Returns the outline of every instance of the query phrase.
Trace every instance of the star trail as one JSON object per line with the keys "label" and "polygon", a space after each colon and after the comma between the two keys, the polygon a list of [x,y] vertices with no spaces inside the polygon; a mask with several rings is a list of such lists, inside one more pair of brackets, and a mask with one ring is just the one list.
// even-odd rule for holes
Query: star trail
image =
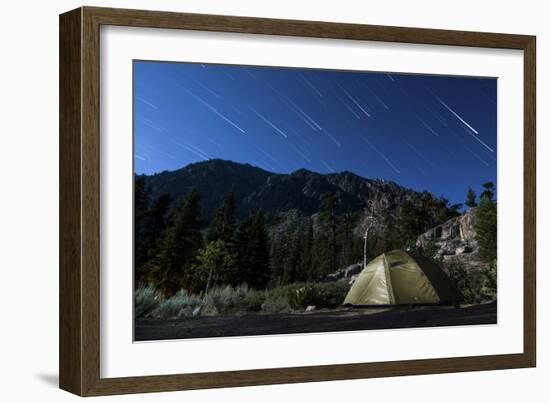
{"label": "star trail", "polygon": [[134,166],[136,174],[149,174],[181,168],[191,163],[217,158],[250,164],[272,172],[289,173],[302,168],[321,173],[350,171],[363,177],[385,179],[416,190],[426,190],[455,202],[463,202],[468,185],[479,191],[483,182],[496,181],[497,139],[497,78],[487,78],[423,75],[386,72],[368,72],[143,61],[134,61]]}

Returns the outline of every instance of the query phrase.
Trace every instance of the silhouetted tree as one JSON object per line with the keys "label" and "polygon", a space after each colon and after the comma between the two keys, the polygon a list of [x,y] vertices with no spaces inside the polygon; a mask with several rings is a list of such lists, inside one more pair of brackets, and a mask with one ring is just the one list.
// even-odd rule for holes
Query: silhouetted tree
{"label": "silhouetted tree", "polygon": [[477,200],[476,202],[477,196],[474,190],[470,187],[469,186],[466,198],[465,205],[470,208],[476,207],[477,205]]}
{"label": "silhouetted tree", "polygon": [[336,270],[336,228],[337,224],[336,219],[336,207],[338,200],[336,193],[329,192],[321,195],[320,202],[321,211],[320,212],[320,217],[323,231],[325,231],[327,244],[326,245],[326,252],[328,255],[328,260],[329,264],[328,271],[332,272]]}
{"label": "silhouetted tree", "polygon": [[362,247],[362,236],[355,233],[354,229],[355,229],[358,223],[358,215],[355,213],[346,213],[341,215],[338,222],[337,237],[338,256],[337,263],[338,268],[346,267],[354,263],[361,261],[363,248]]}
{"label": "silhouetted tree", "polygon": [[417,236],[421,234],[423,230],[426,226],[424,213],[421,209],[413,205],[411,202],[407,201],[403,205],[400,210],[398,224],[403,242],[404,245],[409,245],[413,243]]}
{"label": "silhouetted tree", "polygon": [[145,236],[148,246],[149,258],[151,251],[154,251],[156,245],[159,241],[161,236],[168,224],[168,215],[170,207],[172,203],[172,197],[168,194],[161,194],[158,198],[154,200],[149,210],[145,226]]}
{"label": "silhouetted tree", "polygon": [[482,185],[484,189],[480,196],[480,202],[483,197],[489,198],[488,199],[492,201],[493,201],[495,196],[495,187],[494,183],[489,181],[482,184]]}
{"label": "silhouetted tree", "polygon": [[151,262],[151,272],[150,281],[167,296],[171,296],[181,288],[187,286],[190,280],[188,275],[198,250],[202,247],[203,241],[200,229],[201,224],[200,207],[200,196],[194,188],[185,197],[173,210],[171,224],[165,230],[156,256]]}
{"label": "silhouetted tree", "polygon": [[293,220],[277,238],[272,246],[273,281],[275,285],[280,285],[290,283],[296,281],[299,257],[297,254],[300,242],[300,237],[298,227],[298,222]]}
{"label": "silhouetted tree", "polygon": [[221,204],[216,211],[210,225],[207,238],[208,242],[219,240],[223,241],[228,249],[233,249],[235,245],[235,239],[236,221],[234,216],[235,214],[235,195],[232,189],[225,197]]}
{"label": "silhouetted tree", "polygon": [[480,257],[487,262],[493,262],[497,257],[497,203],[494,201],[495,189],[493,182],[488,182],[483,184],[484,190],[480,198],[480,203],[477,209],[476,215],[477,217],[474,227],[476,234],[476,240],[478,240]]}
{"label": "silhouetted tree", "polygon": [[259,211],[254,215],[252,215],[245,219],[240,225],[237,232],[236,241],[238,260],[238,272],[231,281],[236,284],[245,283],[252,288],[264,288],[267,284],[271,276],[269,248],[270,243],[265,223],[263,212]]}
{"label": "silhouetted tree", "polygon": [[135,280],[135,287],[138,287],[142,281],[142,267],[147,258],[148,244],[145,233],[147,220],[148,219],[150,199],[150,191],[146,188],[145,179],[136,175],[134,185],[134,249],[135,269],[136,273]]}
{"label": "silhouetted tree", "polygon": [[313,224],[312,219],[308,218],[304,220],[302,228],[301,235],[302,241],[300,258],[299,263],[299,269],[304,281],[308,281],[317,280],[318,272],[316,268],[313,264],[313,259],[314,235]]}

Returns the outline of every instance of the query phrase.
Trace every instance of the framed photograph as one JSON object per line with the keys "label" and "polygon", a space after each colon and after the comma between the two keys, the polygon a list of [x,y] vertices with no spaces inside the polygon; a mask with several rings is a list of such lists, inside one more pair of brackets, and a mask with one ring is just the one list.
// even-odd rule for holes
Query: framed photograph
{"label": "framed photograph", "polygon": [[83,7],[60,15],[60,387],[82,396],[531,367],[536,364],[535,289],[535,36]]}

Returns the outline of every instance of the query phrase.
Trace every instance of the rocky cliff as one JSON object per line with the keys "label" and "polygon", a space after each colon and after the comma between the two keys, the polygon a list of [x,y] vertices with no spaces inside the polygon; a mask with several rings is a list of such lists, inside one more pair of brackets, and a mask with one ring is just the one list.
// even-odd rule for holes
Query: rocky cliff
{"label": "rocky cliff", "polygon": [[487,264],[482,263],[479,257],[479,251],[478,244],[475,238],[476,234],[474,227],[476,222],[476,209],[473,208],[462,215],[451,219],[427,231],[419,236],[416,241],[416,246],[428,249],[435,248],[436,257],[441,258],[445,261],[456,259],[468,263],[469,267],[483,267]]}

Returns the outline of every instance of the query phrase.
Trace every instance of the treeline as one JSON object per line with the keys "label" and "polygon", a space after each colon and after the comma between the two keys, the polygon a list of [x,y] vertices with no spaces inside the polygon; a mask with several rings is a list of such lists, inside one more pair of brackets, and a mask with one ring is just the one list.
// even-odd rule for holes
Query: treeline
{"label": "treeline", "polygon": [[[272,246],[272,283],[276,286],[297,282],[304,282],[319,281],[327,274],[361,260],[362,254],[362,241],[361,236],[355,233],[354,229],[357,225],[360,217],[360,213],[353,213],[337,214],[336,210],[331,206],[332,201],[322,204],[322,209],[319,214],[309,217],[292,217],[282,231],[273,235]],[[325,198],[333,198],[328,193]]]}
{"label": "treeline", "polygon": [[444,197],[436,198],[429,192],[424,191],[420,195],[419,199],[414,201],[406,201],[401,207],[397,215],[392,215],[386,212],[375,218],[375,222],[374,233],[368,238],[367,253],[367,258],[371,259],[389,250],[406,248],[410,249],[415,247],[417,237],[424,232],[452,218],[460,215],[460,210],[463,204],[452,204]]}
{"label": "treeline", "polygon": [[[311,216],[305,216],[295,211],[284,213],[282,217],[266,216],[260,210],[238,221],[236,215],[235,194],[230,190],[208,223],[201,216],[200,194],[194,189],[175,202],[166,194],[152,200],[143,178],[135,177],[135,286],[150,285],[169,296],[183,288],[194,293],[206,293],[215,286],[247,284],[251,289],[263,289],[299,282],[320,281],[328,274],[362,260],[365,211],[351,212],[345,210],[336,193],[326,193],[321,196],[319,212]],[[414,201],[407,201],[395,212],[378,213],[372,232],[368,239],[367,253],[369,260],[386,251],[411,245],[419,234],[459,214],[460,205],[451,205],[445,198],[436,198],[428,192],[423,192]],[[266,227],[268,219],[271,231]]]}
{"label": "treeline", "polygon": [[[346,212],[342,207],[336,194],[326,193],[321,196],[319,213],[309,217],[302,217],[296,214],[284,220],[286,225],[272,237],[272,257],[273,281],[275,285],[282,285],[294,282],[307,281],[316,281],[337,270],[361,261],[363,256],[363,239],[365,223],[361,222],[366,212]],[[389,250],[402,248],[412,245],[418,235],[432,227],[460,214],[459,211],[462,206],[458,204],[452,205],[445,198],[436,198],[428,192],[423,192],[418,200],[405,202],[395,215],[387,212],[376,215],[372,231],[368,237],[367,256],[369,260]]]}
{"label": "treeline", "polygon": [[204,228],[205,224],[201,216],[200,196],[196,190],[190,191],[182,200],[173,202],[168,195],[162,195],[155,200],[151,200],[149,191],[141,178],[136,178],[135,187],[135,287],[148,284],[170,297],[182,288],[194,293],[207,293],[210,288],[219,285],[230,285],[247,284],[253,288],[265,288],[271,277],[270,267],[269,240],[263,213],[259,211],[238,223],[235,218],[235,200],[233,192],[229,192],[217,210],[208,228]]}

